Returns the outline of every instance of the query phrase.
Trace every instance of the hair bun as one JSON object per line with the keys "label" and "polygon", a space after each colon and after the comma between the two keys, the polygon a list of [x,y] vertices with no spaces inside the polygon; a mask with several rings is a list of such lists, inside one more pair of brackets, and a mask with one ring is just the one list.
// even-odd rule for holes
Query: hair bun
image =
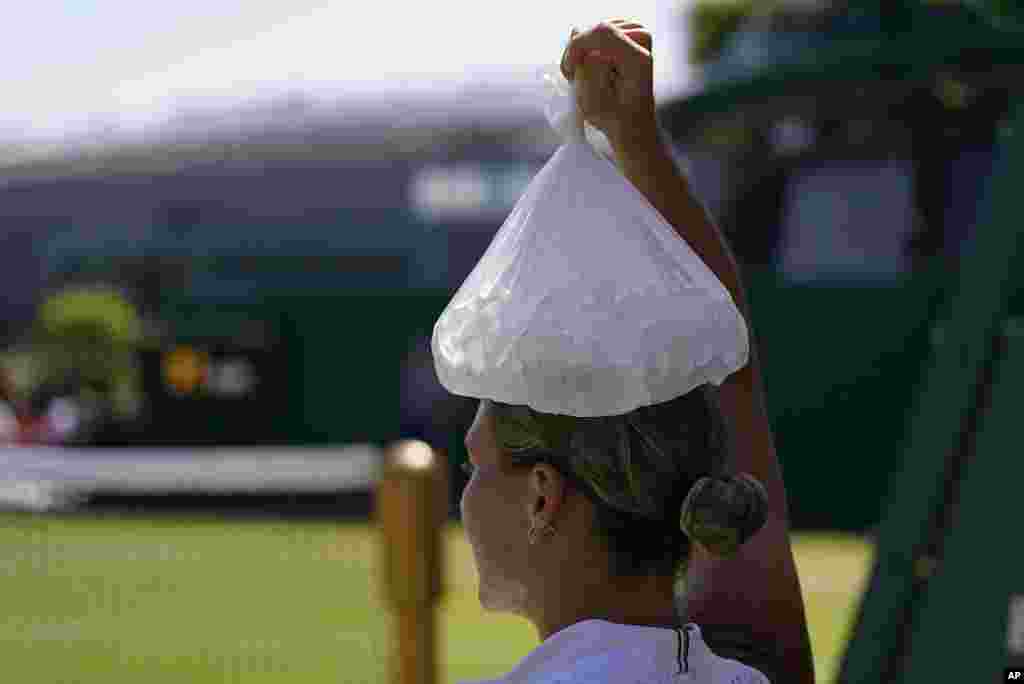
{"label": "hair bun", "polygon": [[746,472],[728,476],[702,477],[693,485],[681,507],[680,527],[689,536],[718,557],[727,557],[731,555],[763,526],[767,518],[767,491],[762,483]]}

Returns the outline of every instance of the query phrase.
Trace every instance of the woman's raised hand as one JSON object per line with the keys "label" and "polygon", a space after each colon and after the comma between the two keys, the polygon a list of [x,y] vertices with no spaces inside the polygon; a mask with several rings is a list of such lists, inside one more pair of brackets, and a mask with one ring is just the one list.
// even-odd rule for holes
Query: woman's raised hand
{"label": "woman's raised hand", "polygon": [[575,82],[578,106],[585,120],[605,134],[613,145],[636,132],[646,133],[657,128],[653,87],[652,36],[640,23],[622,19],[616,19],[602,22],[582,32],[572,31],[571,40],[562,57],[561,70],[566,79]]}

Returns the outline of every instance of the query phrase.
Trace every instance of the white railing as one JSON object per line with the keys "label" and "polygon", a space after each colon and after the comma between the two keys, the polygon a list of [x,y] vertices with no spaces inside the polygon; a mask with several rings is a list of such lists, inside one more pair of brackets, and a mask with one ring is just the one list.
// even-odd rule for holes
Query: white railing
{"label": "white railing", "polygon": [[358,444],[335,447],[262,447],[130,449],[67,449],[48,447],[9,447],[0,449],[0,506],[44,510],[60,508],[74,503],[94,492],[134,494],[260,492],[326,493],[371,490],[378,482],[383,452],[372,444]]}

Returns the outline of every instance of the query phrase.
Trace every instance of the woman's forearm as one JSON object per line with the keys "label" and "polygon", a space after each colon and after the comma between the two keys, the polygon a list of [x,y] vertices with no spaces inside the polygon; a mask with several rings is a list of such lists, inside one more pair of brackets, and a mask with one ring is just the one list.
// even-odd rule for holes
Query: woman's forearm
{"label": "woman's forearm", "polygon": [[736,557],[724,560],[711,559],[696,549],[687,572],[686,619],[705,625],[748,625],[757,639],[776,644],[778,659],[787,681],[812,684],[814,680],[812,658],[802,596],[790,545],[786,494],[765,405],[759,360],[739,267],[723,235],[691,192],[690,184],[675,163],[655,128],[633,132],[631,139],[612,140],[612,146],[624,175],[648,200],[728,289],[750,329],[750,361],[719,387],[718,398],[734,439],[734,469],[754,475],[767,487],[770,502],[768,525],[745,545]]}

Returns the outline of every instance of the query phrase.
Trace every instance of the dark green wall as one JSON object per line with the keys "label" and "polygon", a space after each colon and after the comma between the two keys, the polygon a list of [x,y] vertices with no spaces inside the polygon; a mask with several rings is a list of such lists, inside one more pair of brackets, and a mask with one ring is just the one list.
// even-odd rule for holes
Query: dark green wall
{"label": "dark green wall", "polygon": [[757,343],[761,356],[767,402],[794,525],[804,528],[821,527],[865,530],[880,520],[880,505],[890,473],[902,464],[906,427],[930,350],[932,318],[945,301],[951,274],[939,270],[920,273],[900,283],[884,286],[786,285],[770,272],[748,276],[747,282]]}
{"label": "dark green wall", "polygon": [[[866,529],[878,523],[880,502],[891,472],[902,464],[905,430],[929,349],[931,321],[944,303],[953,274],[940,267],[888,285],[791,285],[772,272],[747,273],[746,280],[778,454],[784,472],[793,524],[800,528]],[[413,335],[428,333],[452,295],[451,291],[396,290],[360,290],[345,294],[270,296],[230,307],[210,303],[179,310],[192,328],[212,329],[218,321],[229,330],[232,310],[275,321],[281,335],[286,381],[274,427],[286,442],[297,444],[372,442],[383,446],[400,437],[398,400],[400,361]],[[455,398],[452,405],[463,407],[458,416],[440,427],[437,447],[446,449],[454,463],[466,458],[461,442],[475,409],[474,401]],[[453,510],[462,478],[454,473]]]}

